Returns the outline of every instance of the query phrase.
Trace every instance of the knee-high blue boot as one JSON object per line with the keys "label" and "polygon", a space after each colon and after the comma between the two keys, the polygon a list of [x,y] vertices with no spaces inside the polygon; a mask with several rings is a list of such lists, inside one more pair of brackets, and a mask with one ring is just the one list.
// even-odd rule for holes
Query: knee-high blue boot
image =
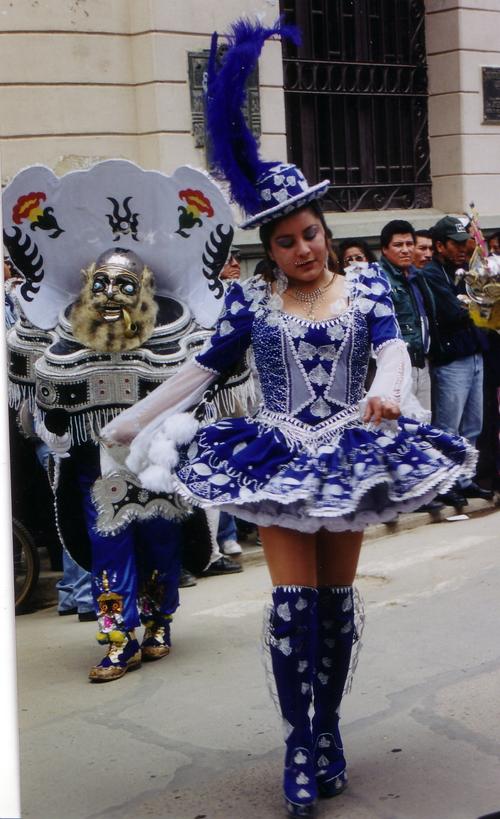
{"label": "knee-high blue boot", "polygon": [[284,773],[284,792],[286,808],[289,814],[295,816],[312,816],[317,795],[313,755],[312,733],[309,712],[312,700],[312,679],[314,664],[316,633],[316,613],[317,589],[308,587],[276,586],[273,591],[273,603],[268,640],[274,678],[285,734],[286,751]]}
{"label": "knee-high blue boot", "polygon": [[353,643],[358,639],[354,622],[354,604],[352,587],[321,587],[318,591],[318,626],[317,649],[313,684],[314,700],[313,732],[314,742],[314,762],[319,796],[328,798],[341,793],[347,785],[346,763],[339,728],[339,710],[349,670]]}

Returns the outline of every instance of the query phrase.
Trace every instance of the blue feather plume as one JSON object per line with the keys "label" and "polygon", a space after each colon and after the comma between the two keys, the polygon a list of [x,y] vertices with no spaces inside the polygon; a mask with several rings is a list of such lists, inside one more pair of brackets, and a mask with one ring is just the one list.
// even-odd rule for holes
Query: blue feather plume
{"label": "blue feather plume", "polygon": [[215,31],[212,38],[207,81],[207,125],[212,143],[212,165],[230,183],[231,197],[251,216],[263,208],[255,185],[257,178],[277,162],[266,162],[261,159],[257,142],[245,121],[243,113],[247,81],[257,63],[265,41],[275,35],[288,38],[298,45],[300,41],[300,34],[295,26],[287,25],[280,19],[271,27],[265,27],[258,23],[242,18],[234,22],[227,37],[228,47],[219,66],[217,62],[218,35]]}

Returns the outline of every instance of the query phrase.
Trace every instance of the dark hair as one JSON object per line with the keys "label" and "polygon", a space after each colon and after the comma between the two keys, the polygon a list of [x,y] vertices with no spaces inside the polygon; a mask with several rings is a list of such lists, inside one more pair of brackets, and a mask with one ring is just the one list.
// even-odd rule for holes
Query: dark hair
{"label": "dark hair", "polygon": [[433,244],[433,249],[437,254],[437,242],[442,242],[440,243],[445,244],[449,237],[444,233],[439,232],[439,230],[436,231],[435,227],[431,227],[431,236]]}
{"label": "dark hair", "polygon": [[358,247],[362,252],[366,258],[367,262],[371,263],[376,262],[376,257],[365,240],[357,238],[347,238],[342,241],[338,247],[338,251],[337,254],[341,268],[344,268],[344,257],[347,250],[353,247]]}
{"label": "dark hair", "polygon": [[415,229],[408,221],[402,220],[392,220],[383,227],[380,236],[380,242],[381,248],[387,248],[395,234],[411,234],[415,242]]}
{"label": "dark hair", "polygon": [[498,239],[500,242],[500,229],[497,229],[491,234],[487,237],[487,242],[489,248],[489,242],[494,239]]}
{"label": "dark hair", "polygon": [[415,237],[420,237],[430,239],[432,240],[432,233],[430,229],[420,229],[415,231]]}
{"label": "dark hair", "polygon": [[259,237],[265,252],[265,260],[267,263],[267,272],[262,268],[262,276],[268,281],[275,281],[274,268],[274,263],[270,256],[270,251],[271,239],[278,224],[285,218],[303,211],[310,210],[318,219],[325,233],[328,258],[328,269],[334,272],[339,272],[339,267],[337,257],[332,245],[332,232],[326,223],[323,211],[320,204],[317,200],[312,200],[311,202],[292,212],[262,225],[259,230]]}
{"label": "dark hair", "polygon": [[252,275],[256,276],[260,276],[267,280],[272,276],[272,272],[269,266],[268,259],[262,259],[257,262]]}

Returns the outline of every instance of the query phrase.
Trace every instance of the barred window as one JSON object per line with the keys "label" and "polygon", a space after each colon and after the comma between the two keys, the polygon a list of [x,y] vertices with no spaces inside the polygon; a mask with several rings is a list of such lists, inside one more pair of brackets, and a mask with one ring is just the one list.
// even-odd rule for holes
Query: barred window
{"label": "barred window", "polygon": [[326,210],[353,211],[360,209],[415,208],[432,206],[427,117],[427,79],[424,0],[279,0],[287,22],[295,22],[302,31],[302,44],[298,48],[286,41],[283,46],[286,122],[289,160],[300,166],[311,183],[328,178],[332,184],[325,199]]}

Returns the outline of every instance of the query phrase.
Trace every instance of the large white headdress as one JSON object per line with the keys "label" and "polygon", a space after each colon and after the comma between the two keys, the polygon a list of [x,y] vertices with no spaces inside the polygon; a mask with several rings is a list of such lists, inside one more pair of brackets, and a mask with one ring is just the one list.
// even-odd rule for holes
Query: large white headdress
{"label": "large white headdress", "polygon": [[17,290],[21,306],[30,322],[43,329],[54,328],[61,310],[74,300],[82,285],[81,271],[114,244],[135,251],[154,273],[157,295],[176,297],[188,304],[195,318],[202,327],[211,327],[217,319],[222,303],[223,290],[218,274],[226,260],[233,235],[231,210],[219,188],[206,173],[187,166],[177,168],[171,177],[156,171],[147,171],[127,160],[105,160],[86,170],[73,171],[59,178],[48,167],[36,165],[19,172],[6,187],[3,196],[4,243],[8,256],[26,280]]}

